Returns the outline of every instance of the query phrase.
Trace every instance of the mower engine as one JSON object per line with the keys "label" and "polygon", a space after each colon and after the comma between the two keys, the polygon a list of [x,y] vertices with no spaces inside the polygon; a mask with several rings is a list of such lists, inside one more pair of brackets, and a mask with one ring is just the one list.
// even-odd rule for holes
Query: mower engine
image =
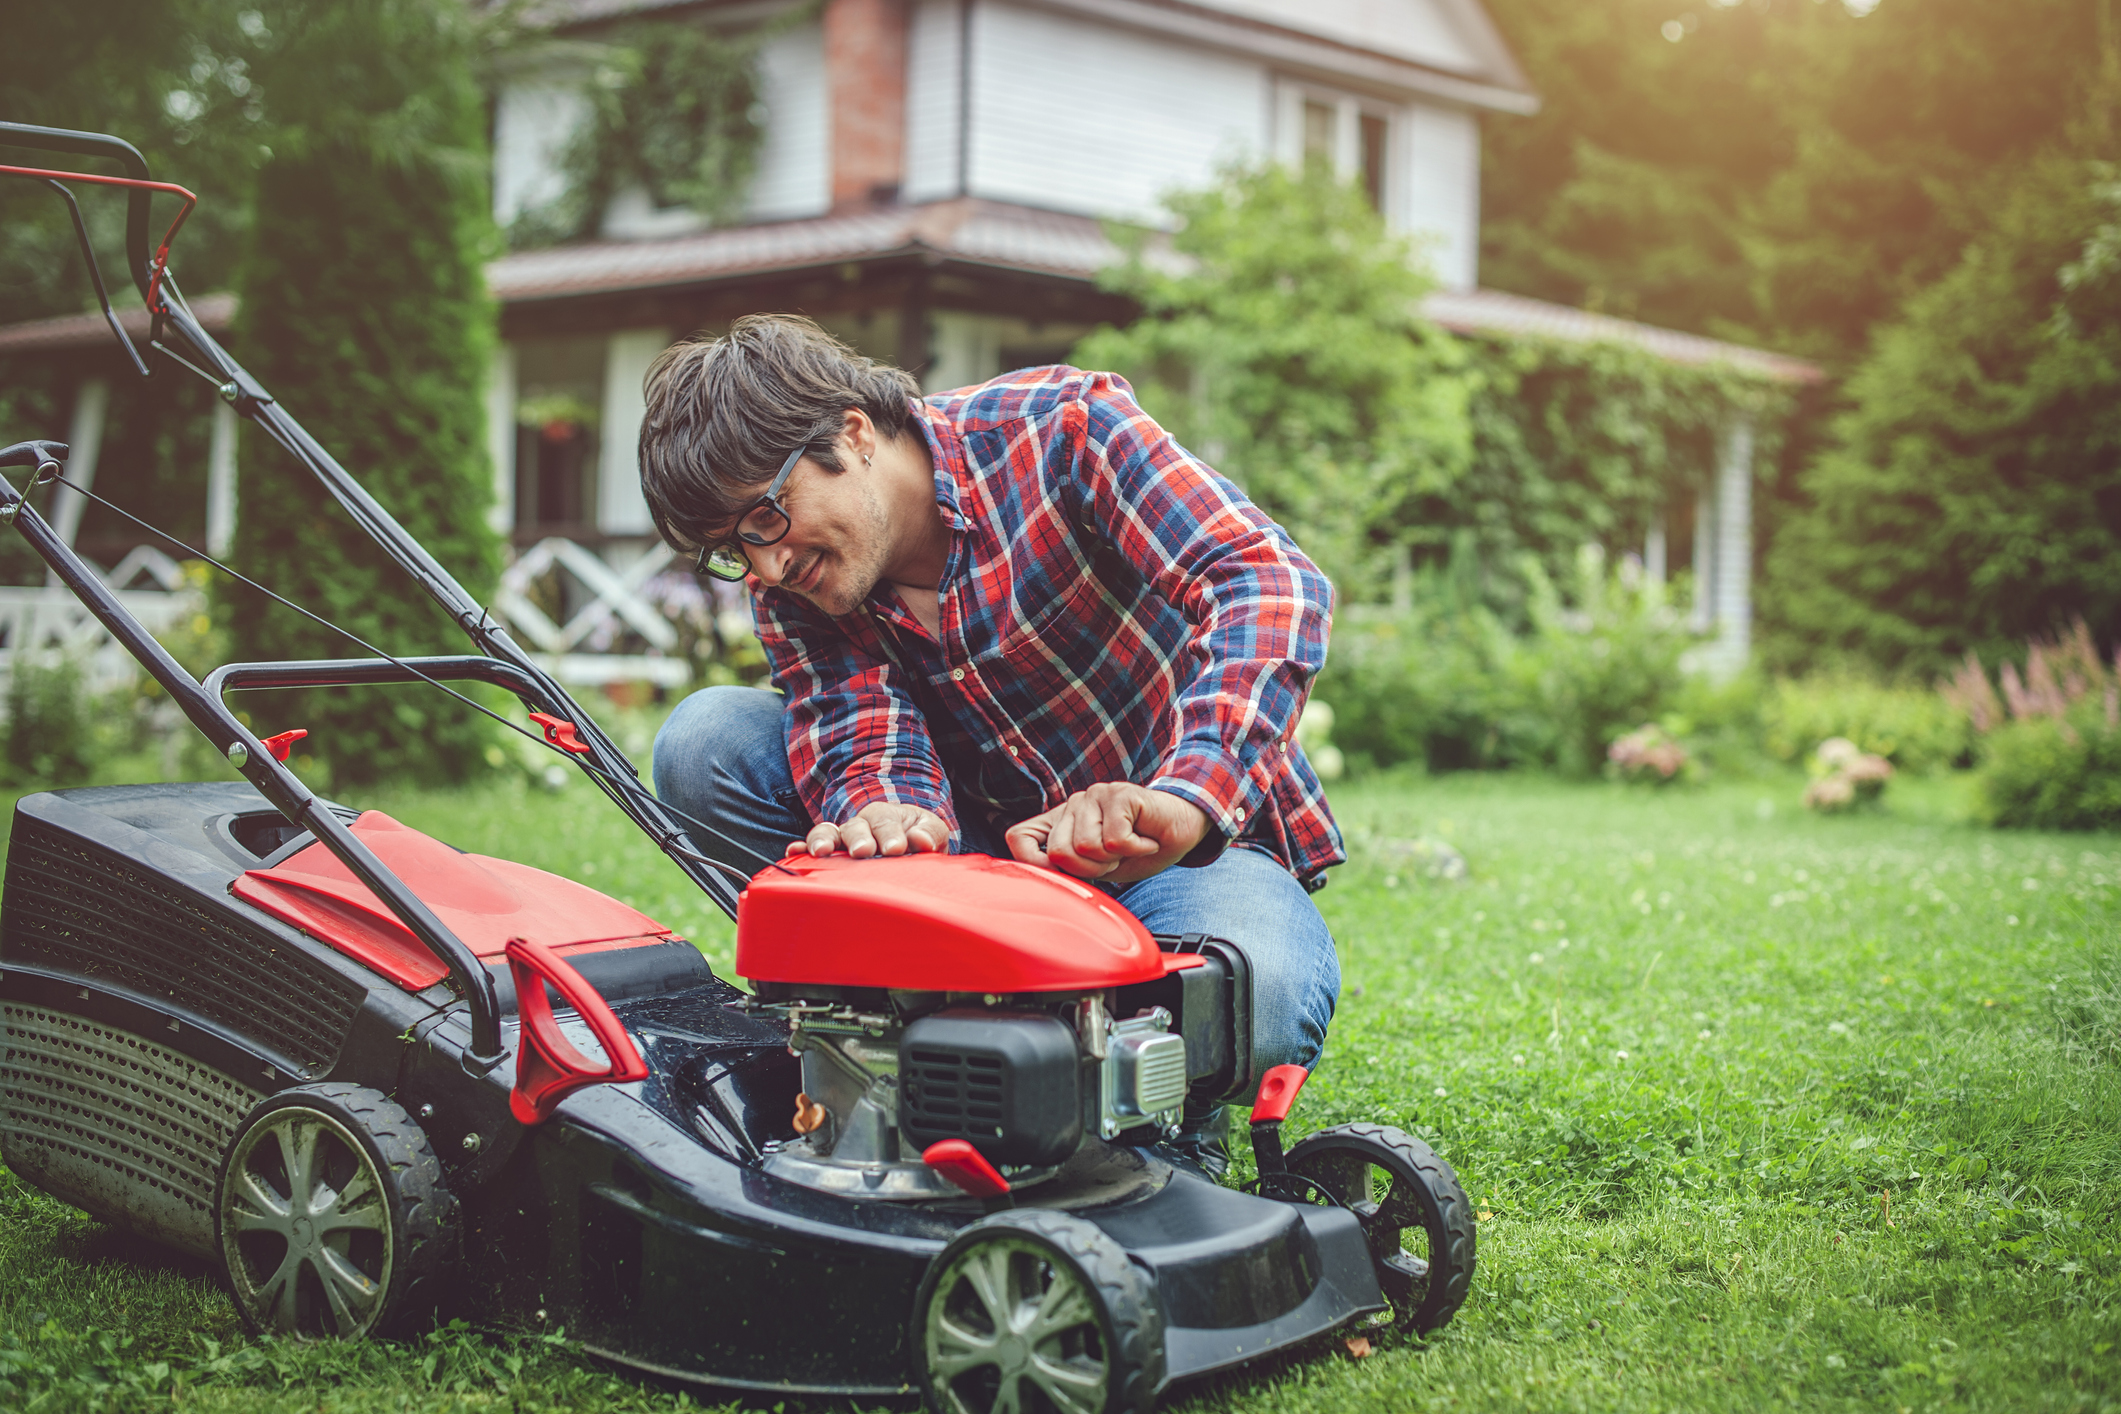
{"label": "mower engine", "polygon": [[[813,1188],[880,1198],[925,1199],[956,1195],[963,1180],[930,1160],[966,1144],[1014,1190],[1052,1178],[1091,1140],[1148,1143],[1177,1132],[1189,1097],[1205,1105],[1250,1088],[1249,965],[1234,944],[1198,936],[1156,939],[1111,898],[1070,878],[1015,862],[929,855],[884,860],[794,859],[755,878],[739,909],[737,971],[754,984],[753,1009],[784,1022],[803,1069],[793,1139],[766,1155],[768,1171]],[[928,877],[949,868],[949,888]]]}

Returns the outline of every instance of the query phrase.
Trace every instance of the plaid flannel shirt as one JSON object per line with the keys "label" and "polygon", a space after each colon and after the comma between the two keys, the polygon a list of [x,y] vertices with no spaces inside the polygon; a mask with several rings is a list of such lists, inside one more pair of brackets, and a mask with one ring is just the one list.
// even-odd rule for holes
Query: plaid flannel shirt
{"label": "plaid flannel shirt", "polygon": [[1206,812],[1212,828],[1185,863],[1209,863],[1234,838],[1266,848],[1304,878],[1346,858],[1320,783],[1293,736],[1309,683],[1326,658],[1332,589],[1325,577],[1237,487],[1185,451],[1140,408],[1123,378],[1052,366],[1025,370],[914,403],[952,539],[938,594],[940,640],[931,636],[886,584],[856,613],[834,619],[794,594],[754,584],[756,621],[775,685],[787,696],[788,757],[802,801],[815,819],[842,823],[876,800],[919,805],[960,829],[960,809],[980,811],[1003,829],[1099,782],[1130,781],[1176,794]]}

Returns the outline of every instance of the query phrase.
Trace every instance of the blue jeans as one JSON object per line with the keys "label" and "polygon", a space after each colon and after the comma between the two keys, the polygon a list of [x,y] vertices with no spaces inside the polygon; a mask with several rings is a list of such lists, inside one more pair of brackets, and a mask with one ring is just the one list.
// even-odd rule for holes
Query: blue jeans
{"label": "blue jeans", "polygon": [[[1308,893],[1276,858],[1252,847],[1233,846],[1205,868],[1173,867],[1142,881],[1109,889],[1152,933],[1200,933],[1225,939],[1241,947],[1253,965],[1253,1075],[1279,1064],[1316,1065],[1337,1000],[1341,980],[1333,938]],[[701,850],[750,874],[784,853],[788,842],[804,837],[813,822],[798,796],[787,759],[781,697],[766,690],[716,686],[691,695],[671,714],[654,741],[653,780],[658,797],[727,837],[719,840],[698,829],[692,837]],[[1000,833],[980,825],[976,812],[961,811],[960,851],[1009,855]]]}

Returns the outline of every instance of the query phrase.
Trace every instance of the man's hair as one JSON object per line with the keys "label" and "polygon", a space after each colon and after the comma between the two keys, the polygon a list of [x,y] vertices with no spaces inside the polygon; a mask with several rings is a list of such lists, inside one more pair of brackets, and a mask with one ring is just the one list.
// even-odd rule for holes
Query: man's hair
{"label": "man's hair", "polygon": [[849,409],[862,410],[888,440],[908,430],[919,387],[910,374],[861,356],[807,318],[789,315],[746,315],[719,338],[696,335],[671,346],[656,358],[645,378],[646,411],[637,446],[642,489],[658,532],[675,548],[687,552],[720,537],[798,446],[833,473],[842,469],[833,448]]}

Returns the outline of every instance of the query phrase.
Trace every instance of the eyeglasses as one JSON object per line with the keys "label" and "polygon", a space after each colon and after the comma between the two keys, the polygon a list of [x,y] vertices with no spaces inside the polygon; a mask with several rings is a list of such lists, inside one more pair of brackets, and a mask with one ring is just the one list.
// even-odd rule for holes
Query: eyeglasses
{"label": "eyeglasses", "polygon": [[702,546],[696,554],[695,572],[726,581],[741,581],[752,571],[743,546],[767,547],[787,536],[791,526],[790,518],[778,499],[794,468],[808,448],[799,446],[789,454],[764,494],[750,505],[739,517],[733,535],[714,544]]}

